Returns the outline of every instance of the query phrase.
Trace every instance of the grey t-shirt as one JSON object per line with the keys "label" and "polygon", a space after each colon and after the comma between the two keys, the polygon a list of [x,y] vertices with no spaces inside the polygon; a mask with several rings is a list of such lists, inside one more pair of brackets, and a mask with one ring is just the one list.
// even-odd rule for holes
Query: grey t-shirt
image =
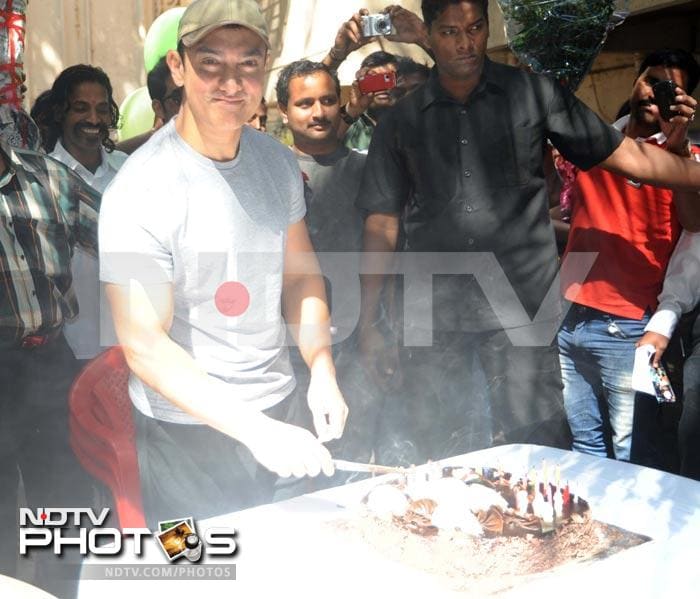
{"label": "grey t-shirt", "polygon": [[366,155],[342,146],[332,154],[315,156],[297,155],[298,164],[305,176],[307,193],[306,198],[306,221],[313,246],[317,252],[339,252],[362,251],[362,242],[363,220],[361,211],[355,206],[361,181]]}
{"label": "grey t-shirt", "polygon": [[[287,227],[305,217],[302,177],[292,152],[270,137],[244,126],[238,156],[232,161],[219,164],[198,153],[178,136],[172,120],[129,158],[104,195],[100,217],[100,280],[125,285],[133,278],[147,284],[172,283],[174,296],[174,318],[169,334],[206,372],[230,384],[232,397],[253,403],[256,408],[265,409],[284,399],[295,387],[285,342],[286,331],[281,314],[282,280]],[[135,405],[143,413],[169,422],[192,423],[198,422],[132,375],[128,389]]]}

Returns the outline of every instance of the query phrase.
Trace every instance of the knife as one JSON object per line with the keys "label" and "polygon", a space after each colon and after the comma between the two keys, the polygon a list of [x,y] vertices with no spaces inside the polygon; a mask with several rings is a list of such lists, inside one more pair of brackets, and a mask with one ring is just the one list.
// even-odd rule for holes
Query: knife
{"label": "knife", "polygon": [[336,470],[351,472],[364,472],[374,474],[401,473],[407,472],[407,468],[395,466],[396,467],[375,464],[363,463],[349,461],[345,460],[335,459],[333,461]]}

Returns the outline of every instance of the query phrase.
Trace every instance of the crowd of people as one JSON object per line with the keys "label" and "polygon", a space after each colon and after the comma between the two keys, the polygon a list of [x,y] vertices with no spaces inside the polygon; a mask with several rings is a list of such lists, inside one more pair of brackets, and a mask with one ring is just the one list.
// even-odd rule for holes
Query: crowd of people
{"label": "crowd of people", "polygon": [[[82,469],[70,449],[67,399],[72,380],[105,346],[112,327],[132,373],[129,384],[145,515],[149,526],[176,512],[205,518],[346,480],[334,472],[333,458],[407,466],[505,442],[542,444],[671,470],[700,481],[700,164],[700,150],[689,142],[700,66],[685,50],[659,50],[646,56],[631,87],[627,113],[611,126],[550,77],[491,61],[486,55],[489,28],[487,0],[422,0],[422,18],[398,5],[385,7],[394,27],[386,39],[424,48],[436,65],[431,69],[407,57],[376,50],[365,57],[344,103],[336,70],[352,52],[378,39],[363,33],[364,8],[341,24],[329,53],[319,62],[299,60],[283,67],[276,82],[277,109],[293,140],[288,149],[266,132],[268,106],[262,97],[270,50],[267,24],[255,0],[194,0],[181,17],[177,45],[147,75],[156,120],[151,131],[116,144],[112,139],[120,118],[109,77],[99,66],[75,65],[64,70],[30,110],[41,136],[41,152],[0,143],[0,409],[0,519],[7,528],[16,528],[17,506],[93,506],[96,484]],[[648,370],[661,364],[675,331],[686,352],[669,364],[683,411],[668,439],[668,405],[639,390],[632,375],[642,347],[652,346]],[[675,85],[671,120],[662,119],[653,86],[664,80]],[[15,574],[18,558],[14,544],[0,545],[1,573]],[[56,564],[46,560],[39,581],[54,581]],[[549,210],[556,204],[559,250]],[[366,90],[366,80],[388,82]]]}

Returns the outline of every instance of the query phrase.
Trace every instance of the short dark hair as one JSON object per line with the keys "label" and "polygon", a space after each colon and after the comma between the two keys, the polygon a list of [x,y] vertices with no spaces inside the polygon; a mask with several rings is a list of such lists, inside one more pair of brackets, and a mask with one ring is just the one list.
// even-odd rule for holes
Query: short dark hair
{"label": "short dark hair", "polygon": [[422,76],[426,79],[428,79],[430,74],[430,70],[428,66],[422,63],[418,63],[409,57],[399,56],[397,60],[397,77],[406,77],[414,74],[418,74]]}
{"label": "short dark hair", "polygon": [[646,56],[642,62],[637,76],[641,75],[647,68],[658,66],[679,68],[687,74],[688,80],[688,89],[684,90],[691,95],[700,80],[700,66],[691,53],[679,48],[677,49],[663,49],[655,51]]}
{"label": "short dark hair", "polygon": [[289,86],[291,79],[296,77],[310,75],[317,72],[324,72],[331,78],[334,83],[338,97],[340,97],[340,84],[336,74],[331,71],[327,66],[321,63],[307,60],[300,60],[291,63],[285,66],[280,73],[277,81],[276,88],[277,100],[281,105],[286,106],[289,100]]}
{"label": "short dark hair", "polygon": [[388,64],[398,64],[398,57],[385,51],[376,51],[365,57],[361,63],[361,68],[373,68],[387,65]]}
{"label": "short dark hair", "polygon": [[[109,107],[111,116],[109,128],[113,129],[117,127],[119,122],[119,109],[113,97],[113,89],[108,76],[101,68],[83,64],[78,64],[67,68],[59,74],[52,86],[46,106],[50,111],[50,118],[47,124],[47,135],[44,141],[44,146],[47,152],[52,151],[61,135],[63,118],[68,110],[70,97],[77,86],[83,83],[96,83],[102,86],[107,92]],[[108,152],[114,151],[115,145],[108,134],[103,137],[102,144]]]}
{"label": "short dark hair", "polygon": [[166,93],[166,83],[171,74],[167,62],[166,57],[162,57],[151,70],[147,75],[147,87],[151,100],[157,100],[161,102],[164,100]]}
{"label": "short dark hair", "polygon": [[36,99],[30,111],[30,115],[39,128],[41,140],[40,140],[42,149],[47,153],[53,150],[47,147],[47,133],[54,119],[51,101],[51,90],[44,90]]}
{"label": "short dark hair", "polygon": [[488,0],[422,0],[421,8],[423,16],[423,20],[429,30],[436,18],[446,9],[448,5],[456,5],[466,1],[481,7],[483,16],[488,22]]}

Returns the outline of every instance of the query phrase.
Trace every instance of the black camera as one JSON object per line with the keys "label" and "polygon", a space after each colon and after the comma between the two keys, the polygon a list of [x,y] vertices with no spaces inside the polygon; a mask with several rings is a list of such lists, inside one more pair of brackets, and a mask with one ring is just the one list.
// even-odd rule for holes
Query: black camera
{"label": "black camera", "polygon": [[668,121],[679,113],[671,110],[670,106],[675,104],[676,91],[677,85],[674,81],[668,80],[656,82],[652,87],[652,89],[654,96],[654,103],[658,106],[660,115],[663,120]]}

